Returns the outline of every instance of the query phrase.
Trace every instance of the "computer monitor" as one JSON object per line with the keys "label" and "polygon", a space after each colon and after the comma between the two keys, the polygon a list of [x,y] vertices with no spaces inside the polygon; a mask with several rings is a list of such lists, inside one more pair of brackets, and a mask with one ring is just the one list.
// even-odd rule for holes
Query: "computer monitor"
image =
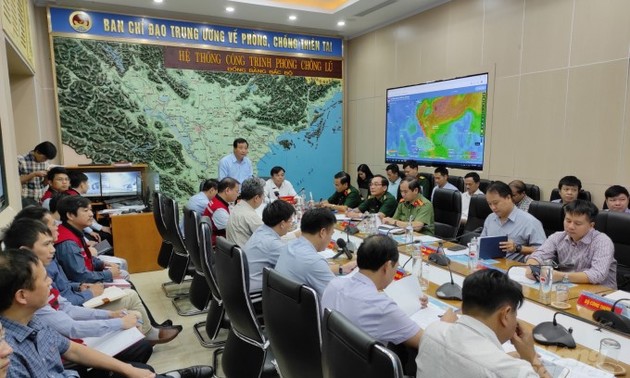
{"label": "computer monitor", "polygon": [[101,172],[101,192],[103,197],[122,196],[130,196],[141,195],[142,192],[141,171],[129,171],[127,172]]}
{"label": "computer monitor", "polygon": [[88,178],[88,189],[87,193],[83,194],[83,196],[88,197],[101,197],[101,172],[83,172]]}

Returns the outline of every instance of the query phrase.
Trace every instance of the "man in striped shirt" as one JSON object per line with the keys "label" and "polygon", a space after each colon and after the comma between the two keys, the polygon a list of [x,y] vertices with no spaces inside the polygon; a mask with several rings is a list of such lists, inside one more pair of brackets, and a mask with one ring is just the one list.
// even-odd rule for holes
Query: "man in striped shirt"
{"label": "man in striped shirt", "polygon": [[552,234],[527,260],[527,264],[541,265],[545,260],[557,260],[562,271],[554,271],[553,281],[561,280],[566,276],[570,282],[580,284],[598,284],[617,289],[616,276],[617,263],[614,257],[614,246],[610,238],[605,234],[594,229],[595,220],[599,210],[592,202],[579,199],[569,203],[565,207],[564,231]]}

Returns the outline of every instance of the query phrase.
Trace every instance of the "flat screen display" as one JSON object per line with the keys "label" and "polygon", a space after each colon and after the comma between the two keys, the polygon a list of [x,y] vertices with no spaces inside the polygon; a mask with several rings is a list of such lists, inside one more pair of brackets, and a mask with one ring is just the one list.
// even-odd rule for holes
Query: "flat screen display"
{"label": "flat screen display", "polygon": [[386,95],[386,134],[385,159],[386,163],[402,163],[408,160],[416,160],[419,165],[432,166],[443,166],[479,170],[483,170],[488,86],[488,73],[420,84],[388,89]]}
{"label": "flat screen display", "polygon": [[83,172],[88,178],[88,191],[83,195],[86,197],[101,197],[101,172]]}
{"label": "flat screen display", "polygon": [[101,190],[102,196],[131,196],[140,195],[142,191],[141,175],[141,171],[133,171],[129,172],[101,172]]}

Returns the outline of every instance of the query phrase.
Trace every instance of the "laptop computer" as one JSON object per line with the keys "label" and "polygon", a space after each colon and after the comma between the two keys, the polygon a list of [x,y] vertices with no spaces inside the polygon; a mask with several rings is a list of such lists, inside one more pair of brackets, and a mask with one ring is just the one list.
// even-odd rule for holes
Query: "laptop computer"
{"label": "laptop computer", "polygon": [[478,242],[479,258],[484,259],[505,258],[506,254],[504,251],[502,251],[499,245],[500,242],[506,242],[508,239],[506,235],[501,236],[486,236],[478,238]]}

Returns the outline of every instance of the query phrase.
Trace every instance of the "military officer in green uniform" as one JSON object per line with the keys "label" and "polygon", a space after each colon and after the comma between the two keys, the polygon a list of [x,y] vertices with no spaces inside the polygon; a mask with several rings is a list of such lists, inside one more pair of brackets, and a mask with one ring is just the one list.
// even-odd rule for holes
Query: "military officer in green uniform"
{"label": "military officer in green uniform", "polygon": [[328,200],[322,201],[321,206],[327,207],[338,212],[345,212],[349,209],[357,207],[361,202],[361,196],[359,190],[352,186],[351,185],[351,179],[349,174],[343,171],[336,173],[334,179],[335,193],[328,198]]}
{"label": "military officer in green uniform", "polygon": [[411,218],[413,229],[427,235],[434,235],[435,230],[434,219],[434,211],[431,203],[420,191],[420,186],[417,180],[413,178],[407,177],[401,181],[400,190],[402,198],[392,218],[384,218],[383,222],[387,224],[394,225],[398,227],[405,228]]}
{"label": "military officer in green uniform", "polygon": [[428,178],[418,173],[418,163],[413,160],[407,160],[403,165],[403,169],[406,177],[415,178],[418,182],[421,189],[420,192],[425,198],[430,198],[432,192],[433,184]]}
{"label": "military officer in green uniform", "polygon": [[351,209],[347,214],[348,216],[353,217],[361,216],[363,212],[376,213],[382,218],[394,216],[397,206],[397,202],[394,196],[388,192],[388,179],[382,175],[375,175],[371,180],[369,187],[370,191],[370,194],[367,199],[360,204],[357,209]]}

